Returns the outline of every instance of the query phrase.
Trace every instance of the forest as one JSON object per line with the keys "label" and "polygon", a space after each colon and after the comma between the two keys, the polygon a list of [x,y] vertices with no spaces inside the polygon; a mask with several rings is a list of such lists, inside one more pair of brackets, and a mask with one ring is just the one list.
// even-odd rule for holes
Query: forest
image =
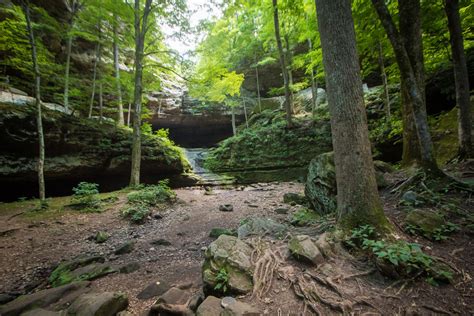
{"label": "forest", "polygon": [[0,0],[0,316],[120,316],[389,315],[474,315],[474,150],[473,146],[474,2],[465,0]]}

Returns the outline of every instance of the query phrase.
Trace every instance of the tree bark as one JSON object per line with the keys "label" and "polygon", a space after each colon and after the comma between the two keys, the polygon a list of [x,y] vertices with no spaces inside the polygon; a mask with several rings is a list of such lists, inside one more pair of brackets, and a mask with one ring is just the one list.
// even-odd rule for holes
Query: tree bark
{"label": "tree bark", "polygon": [[456,90],[456,101],[458,108],[458,126],[459,148],[459,156],[463,159],[472,158],[473,156],[471,129],[470,97],[469,86],[469,77],[464,49],[460,15],[459,14],[459,0],[445,0],[445,9],[448,21],[448,27],[450,35],[450,41],[452,52],[453,65]]}
{"label": "tree bark", "polygon": [[257,98],[257,102],[259,109],[260,113],[262,111],[261,104],[260,86],[259,79],[259,74],[258,65],[257,54],[255,54],[255,64],[256,80]]}
{"label": "tree bark", "polygon": [[98,62],[98,68],[99,96],[99,123],[102,123],[103,115],[103,97],[102,70],[101,68],[102,64],[102,47],[101,43],[102,37],[102,26],[100,22],[99,24],[99,30],[98,28],[99,36],[99,41]]}
{"label": "tree bark", "polygon": [[99,56],[100,44],[99,42],[96,46],[96,54],[94,62],[93,70],[93,74],[92,91],[91,96],[89,109],[88,118],[90,118],[92,117],[93,107],[95,96],[96,83],[97,73],[97,65]]}
{"label": "tree bark", "polygon": [[142,15],[140,15],[140,0],[135,0],[134,11],[135,46],[135,64],[134,97],[133,130],[131,162],[131,169],[130,186],[135,186],[140,184],[141,151],[141,112],[142,94],[143,90],[142,85],[143,68],[144,44],[147,27],[148,17],[150,13],[152,0],[146,0]]}
{"label": "tree bark", "polygon": [[29,4],[29,0],[22,0],[21,4],[25,15],[27,27],[28,36],[31,49],[34,77],[34,87],[35,103],[37,111],[36,115],[39,150],[39,156],[37,168],[39,191],[39,198],[42,203],[45,201],[45,188],[44,173],[45,151],[44,135],[42,121],[42,107],[40,91],[40,73],[37,58],[36,46],[35,39],[31,23]]}
{"label": "tree bark", "polygon": [[236,136],[237,134],[236,126],[235,115],[235,107],[233,106],[231,106],[231,118],[232,124],[233,136]]}
{"label": "tree bark", "polygon": [[318,23],[323,53],[323,61],[326,77],[326,82],[330,114],[336,172],[338,214],[337,219],[338,226],[346,232],[361,225],[371,225],[381,232],[389,231],[390,226],[384,214],[381,202],[378,194],[367,123],[356,43],[350,0],[335,1],[331,0],[316,0]]}
{"label": "tree bark", "polygon": [[[69,82],[70,66],[70,62],[72,47],[72,36],[69,34],[68,35],[66,47],[66,56],[65,77],[65,83],[63,99],[64,106],[67,110],[69,107]],[[71,23],[69,33],[72,28],[73,26],[72,21]]]}
{"label": "tree bark", "polygon": [[113,30],[114,36],[113,41],[114,63],[115,77],[117,89],[117,122],[119,126],[123,126],[124,124],[123,103],[122,99],[122,95],[120,79],[119,54],[118,37],[118,18],[117,14],[114,14],[114,19]]}
{"label": "tree bark", "polygon": [[279,53],[280,61],[284,83],[285,95],[285,104],[287,125],[290,129],[292,126],[292,106],[291,93],[289,85],[288,71],[286,61],[285,55],[282,44],[280,33],[279,19],[278,12],[278,5],[277,0],[272,0],[273,5],[274,21],[275,35]]}
{"label": "tree bark", "polygon": [[[317,106],[317,90],[318,90],[316,78],[317,72],[317,68],[315,74],[315,70],[312,66],[311,71],[311,81],[312,101],[312,115],[314,118],[316,108]],[[310,38],[308,38],[308,43],[309,51],[311,52],[313,47],[312,46],[312,42]],[[312,59],[311,62],[312,64]]]}
{"label": "tree bark", "polygon": [[390,127],[391,124],[391,114],[390,101],[387,76],[384,63],[383,52],[381,43],[379,40],[378,45],[378,61],[381,74],[384,92],[384,107],[386,115],[386,120]]}
{"label": "tree bark", "polygon": [[[383,0],[371,0],[391,43],[393,48],[401,76],[401,83],[403,88],[406,92],[405,95],[409,101],[406,105],[411,105],[412,114],[408,114],[406,110],[404,115],[411,115],[414,121],[414,125],[418,139],[420,157],[419,162],[420,166],[431,173],[436,174],[440,173],[437,163],[434,156],[433,147],[427,121],[427,115],[425,105],[424,88],[420,87],[421,78],[418,72],[420,65],[419,57],[413,55],[409,55],[405,46],[405,42],[395,26],[389,11]],[[407,1],[413,5],[412,1],[417,2],[419,0],[400,0],[400,2]],[[417,60],[412,66],[411,57]],[[409,6],[402,6],[403,9]],[[414,21],[412,23],[419,23]]]}

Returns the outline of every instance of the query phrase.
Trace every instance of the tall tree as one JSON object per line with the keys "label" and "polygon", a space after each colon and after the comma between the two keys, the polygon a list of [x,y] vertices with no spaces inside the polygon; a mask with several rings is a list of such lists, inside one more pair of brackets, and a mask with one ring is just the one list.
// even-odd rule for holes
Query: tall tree
{"label": "tall tree", "polygon": [[135,70],[134,89],[134,98],[133,102],[134,106],[133,117],[132,121],[133,127],[132,153],[131,158],[131,169],[130,186],[137,186],[140,182],[141,150],[141,114],[142,98],[143,86],[142,88],[143,70],[144,46],[146,33],[149,28],[148,21],[152,8],[152,0],[145,0],[145,4],[142,11],[140,0],[135,0],[134,7],[134,19],[135,41],[135,57],[134,66]]}
{"label": "tall tree", "polygon": [[331,124],[336,172],[338,215],[338,224],[343,230],[348,231],[356,226],[368,224],[372,225],[382,232],[389,230],[389,224],[383,212],[382,206],[378,193],[369,137],[358,58],[356,47],[355,31],[352,17],[350,0],[316,0],[317,15],[323,55],[323,63],[326,75],[326,81],[328,100],[331,118]]}
{"label": "tall tree", "polygon": [[69,107],[69,95],[70,63],[72,47],[74,21],[77,14],[81,7],[81,2],[78,0],[63,0],[64,3],[69,13],[69,17],[68,26],[69,28],[67,33],[66,54],[65,80],[64,92],[63,97],[64,106],[67,110]]}
{"label": "tall tree", "polygon": [[[423,62],[422,57],[420,58],[421,51],[414,47],[410,47],[410,45],[420,46],[422,43],[415,43],[411,40],[406,40],[406,38],[411,36],[418,38],[418,28],[411,29],[413,33],[406,31],[403,34],[398,31],[387,7],[383,0],[371,0],[383,26],[392,45],[400,72],[402,89],[407,100],[404,104],[404,116],[413,121],[413,125],[418,139],[419,164],[424,170],[437,175],[440,171],[434,156],[433,146],[430,133],[428,127],[424,93]],[[399,0],[400,17],[400,28],[414,28],[419,22],[419,15],[408,12],[410,10],[414,10],[416,14],[419,4],[419,0]],[[411,126],[405,125],[403,130],[410,129]]]}
{"label": "tall tree", "polygon": [[31,48],[31,54],[34,77],[34,90],[37,120],[37,126],[39,149],[39,155],[37,168],[39,189],[39,198],[42,204],[45,200],[45,189],[44,172],[45,150],[44,135],[42,121],[42,109],[40,89],[40,73],[38,63],[35,39],[31,21],[29,2],[28,0],[22,0],[21,4],[25,15],[29,41]]}
{"label": "tall tree", "polygon": [[278,8],[278,4],[277,0],[272,0],[273,8],[274,26],[275,36],[277,44],[282,72],[284,82],[285,96],[285,100],[286,118],[288,127],[292,127],[292,103],[288,71],[285,54],[282,43],[280,32],[280,28]]}
{"label": "tall tree", "polygon": [[123,106],[121,86],[120,77],[119,55],[118,34],[118,29],[119,21],[118,16],[116,12],[114,12],[113,31],[113,47],[114,67],[115,77],[117,89],[117,122],[120,126],[124,125],[124,121]]}
{"label": "tall tree", "polygon": [[473,154],[471,134],[471,122],[470,103],[469,78],[465,54],[464,53],[464,49],[461,22],[459,11],[459,0],[445,0],[445,9],[448,21],[448,27],[450,35],[450,42],[451,46],[456,90],[456,101],[458,108],[458,126],[459,148],[459,156],[462,158],[471,158]]}

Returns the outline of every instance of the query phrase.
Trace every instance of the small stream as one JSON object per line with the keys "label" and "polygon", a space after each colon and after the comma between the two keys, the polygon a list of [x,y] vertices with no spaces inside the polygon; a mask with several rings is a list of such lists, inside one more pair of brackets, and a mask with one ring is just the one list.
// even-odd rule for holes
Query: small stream
{"label": "small stream", "polygon": [[233,182],[233,178],[227,176],[216,174],[205,168],[203,165],[204,160],[209,151],[209,148],[183,148],[185,155],[191,166],[195,174],[202,179],[202,184],[227,184]]}

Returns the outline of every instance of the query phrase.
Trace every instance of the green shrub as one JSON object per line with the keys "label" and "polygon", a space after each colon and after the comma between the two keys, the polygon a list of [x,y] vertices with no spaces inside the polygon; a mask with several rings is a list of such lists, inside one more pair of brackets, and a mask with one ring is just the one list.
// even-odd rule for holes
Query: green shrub
{"label": "green shrub", "polygon": [[127,195],[128,203],[133,204],[144,204],[150,206],[154,206],[160,203],[175,201],[176,195],[172,189],[168,185],[168,180],[163,180],[158,183],[158,185],[153,185],[143,186],[139,188],[139,190],[131,192]]}
{"label": "green shrub", "polygon": [[137,204],[128,207],[122,210],[121,213],[123,217],[127,218],[132,222],[137,224],[142,223],[146,220],[147,217],[151,214],[151,210],[145,205],[141,204]]}
{"label": "green shrub", "polygon": [[95,211],[99,210],[100,206],[99,191],[98,189],[99,185],[95,183],[81,182],[77,186],[72,189],[74,193],[72,199],[72,205],[86,211]]}
{"label": "green shrub", "polygon": [[215,279],[216,283],[214,290],[219,291],[223,292],[221,293],[226,293],[228,289],[229,277],[230,279],[229,274],[225,268],[221,268],[217,275]]}

